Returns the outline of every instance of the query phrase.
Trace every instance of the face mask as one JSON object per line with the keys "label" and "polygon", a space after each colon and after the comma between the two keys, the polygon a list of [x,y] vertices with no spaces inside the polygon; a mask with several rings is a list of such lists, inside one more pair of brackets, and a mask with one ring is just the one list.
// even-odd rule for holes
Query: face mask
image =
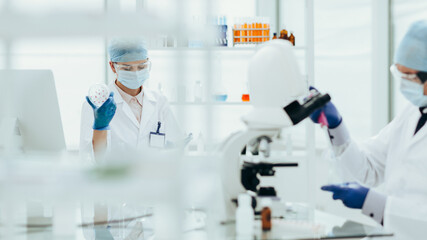
{"label": "face mask", "polygon": [[408,100],[413,104],[419,107],[423,107],[427,106],[427,97],[424,93],[424,85],[413,82],[406,79],[401,78],[400,90],[407,100]]}
{"label": "face mask", "polygon": [[144,70],[136,71],[128,71],[120,70],[116,73],[118,73],[118,81],[124,85],[126,87],[130,89],[137,89],[143,85],[145,81],[149,78],[149,69],[142,69]]}

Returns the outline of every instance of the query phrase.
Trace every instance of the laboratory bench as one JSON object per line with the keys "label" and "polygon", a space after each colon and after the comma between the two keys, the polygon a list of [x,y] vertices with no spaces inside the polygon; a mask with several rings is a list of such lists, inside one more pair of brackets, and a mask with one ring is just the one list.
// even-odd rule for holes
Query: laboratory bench
{"label": "laboratory bench", "polygon": [[[197,158],[181,162],[170,160],[170,156],[178,153],[172,152],[164,155],[156,155],[156,161],[145,161],[131,162],[127,165],[109,166],[95,166],[82,169],[76,162],[78,156],[62,155],[63,160],[59,161],[57,156],[34,155],[0,162],[0,239],[78,239],[166,239],[183,233],[181,238],[174,239],[196,240],[210,239],[245,240],[235,235],[235,225],[233,221],[219,223],[213,207],[223,200],[216,188],[218,180],[214,161],[201,161]],[[249,240],[296,239],[360,239],[367,236],[390,237],[392,233],[383,231],[380,227],[371,226],[349,221],[340,217],[310,208],[303,204],[277,201],[278,207],[272,206],[273,226],[270,232],[261,232],[260,221],[256,220],[255,235]],[[104,221],[95,220],[95,208],[93,203],[107,200],[108,209],[116,209],[119,215],[110,214]],[[35,201],[44,207],[25,208],[26,203]],[[197,201],[205,207],[195,208],[187,204]],[[128,238],[129,235],[143,235],[143,238]],[[191,209],[182,214],[176,209]],[[161,238],[162,231],[167,233],[168,238]],[[158,208],[150,208],[145,206],[155,206],[164,204]],[[176,229],[171,232],[166,230],[171,226]],[[163,222],[172,221],[167,227]],[[127,207],[123,208],[123,202],[127,202]]]}
{"label": "laboratory bench", "polygon": [[[234,221],[224,222],[216,226],[208,231],[206,224],[206,214],[198,210],[186,212],[182,238],[175,239],[196,240],[213,239],[236,240],[263,240],[298,239],[302,240],[315,239],[362,239],[366,237],[370,239],[393,239],[393,233],[387,232],[378,227],[365,225],[354,221],[348,221],[345,219],[322,211],[314,210],[314,220],[300,219],[297,212],[289,217],[278,218],[274,218],[272,222],[272,229],[269,231],[262,231],[260,220],[256,217],[254,229],[254,236],[250,238],[236,236]],[[107,224],[98,225],[77,223],[74,234],[61,236],[54,233],[48,219],[40,219],[39,225],[34,218],[32,224],[28,223],[27,227],[22,226],[16,229],[12,239],[34,239],[32,240],[69,239],[84,240],[111,239],[148,239],[153,240],[157,239],[153,226],[153,214],[147,214],[138,218],[131,218],[132,220]],[[2,224],[1,229],[5,226]]]}

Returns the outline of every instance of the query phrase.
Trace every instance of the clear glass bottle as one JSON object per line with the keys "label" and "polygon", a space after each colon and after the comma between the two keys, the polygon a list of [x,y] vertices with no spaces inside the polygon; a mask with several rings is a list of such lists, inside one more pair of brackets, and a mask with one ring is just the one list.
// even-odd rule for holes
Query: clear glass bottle
{"label": "clear glass bottle", "polygon": [[241,237],[246,236],[250,237],[253,235],[254,221],[254,212],[252,206],[252,197],[247,194],[240,194],[238,197],[238,207],[236,211],[236,230],[237,236]]}
{"label": "clear glass bottle", "polygon": [[196,81],[196,82],[194,86],[194,101],[197,102],[201,102],[202,100],[202,95],[203,91],[202,84],[200,80]]}

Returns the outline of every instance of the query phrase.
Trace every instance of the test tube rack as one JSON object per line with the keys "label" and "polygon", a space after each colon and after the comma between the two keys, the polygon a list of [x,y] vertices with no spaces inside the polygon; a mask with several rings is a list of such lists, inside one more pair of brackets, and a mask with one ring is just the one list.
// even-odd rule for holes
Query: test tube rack
{"label": "test tube rack", "polygon": [[270,28],[233,28],[233,46],[241,44],[259,44],[270,40]]}

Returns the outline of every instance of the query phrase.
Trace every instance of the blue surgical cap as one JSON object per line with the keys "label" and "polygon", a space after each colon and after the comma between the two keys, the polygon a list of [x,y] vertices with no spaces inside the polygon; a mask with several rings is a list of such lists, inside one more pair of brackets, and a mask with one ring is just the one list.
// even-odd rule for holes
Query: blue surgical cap
{"label": "blue surgical cap", "polygon": [[416,22],[412,24],[408,31],[402,40],[395,54],[394,58],[394,62],[402,65],[406,67],[414,69],[420,71],[427,72],[427,20],[422,20]]}
{"label": "blue surgical cap", "polygon": [[110,58],[111,62],[130,62],[135,61],[144,60],[148,58],[148,53],[144,39],[138,38],[129,39],[123,38],[116,38],[111,40],[108,47],[108,51]]}

